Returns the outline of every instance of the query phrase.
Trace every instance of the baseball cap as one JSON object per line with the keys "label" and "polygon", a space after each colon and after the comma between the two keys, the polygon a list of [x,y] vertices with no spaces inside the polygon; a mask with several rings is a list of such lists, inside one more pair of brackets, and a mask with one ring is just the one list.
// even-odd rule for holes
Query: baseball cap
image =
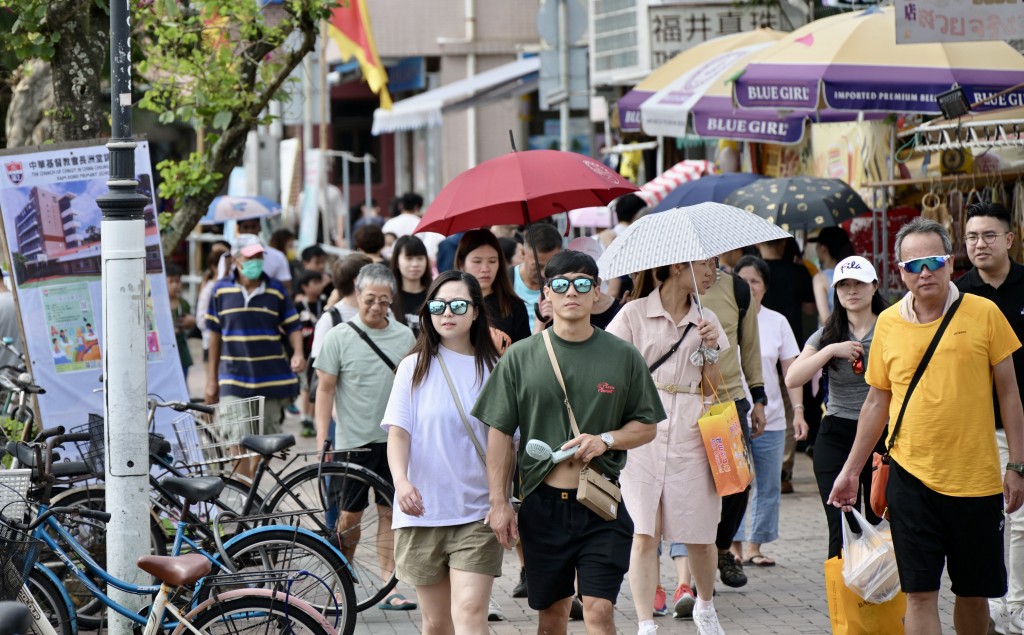
{"label": "baseball cap", "polygon": [[590,256],[597,262],[603,252],[603,248],[599,242],[591,237],[582,236],[574,239],[568,244],[567,249],[569,250],[581,252]]}
{"label": "baseball cap", "polygon": [[232,256],[237,256],[252,257],[265,251],[262,241],[258,236],[251,234],[241,234],[236,237],[232,251]]}
{"label": "baseball cap", "polygon": [[860,256],[850,256],[839,262],[835,267],[832,285],[833,287],[842,280],[851,279],[867,283],[877,282],[878,278],[875,270],[872,264],[866,259]]}

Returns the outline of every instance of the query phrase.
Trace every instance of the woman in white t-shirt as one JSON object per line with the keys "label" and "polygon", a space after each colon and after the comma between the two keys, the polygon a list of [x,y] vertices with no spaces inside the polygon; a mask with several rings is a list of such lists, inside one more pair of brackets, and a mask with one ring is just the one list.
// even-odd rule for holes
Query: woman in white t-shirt
{"label": "woman in white t-shirt", "polygon": [[431,285],[419,314],[421,329],[412,353],[400,363],[381,427],[388,431],[388,460],[394,478],[396,508],[393,515],[397,579],[415,587],[423,616],[422,633],[487,633],[488,601],[495,576],[500,576],[503,550],[485,520],[489,509],[488,482],[485,462],[487,427],[469,413],[498,357],[489,331],[481,288],[475,277],[460,271],[443,272]]}
{"label": "woman in white t-shirt", "polygon": [[[774,560],[762,554],[760,546],[778,539],[781,475],[786,429],[786,415],[781,394],[780,377],[777,369],[780,365],[783,376],[801,352],[787,319],[781,314],[760,305],[771,279],[767,262],[752,256],[744,256],[736,264],[733,272],[749,284],[752,298],[758,308],[758,324],[765,392],[768,399],[765,411],[767,423],[763,433],[751,441],[755,474],[754,490],[751,497],[745,522],[738,529],[733,546],[734,553],[743,559],[744,564],[765,567],[775,566]],[[798,440],[806,438],[809,429],[804,418],[803,393],[801,387],[788,390],[793,409],[794,438]],[[745,550],[741,550],[744,539],[749,541]],[[744,534],[749,523],[749,536]]]}

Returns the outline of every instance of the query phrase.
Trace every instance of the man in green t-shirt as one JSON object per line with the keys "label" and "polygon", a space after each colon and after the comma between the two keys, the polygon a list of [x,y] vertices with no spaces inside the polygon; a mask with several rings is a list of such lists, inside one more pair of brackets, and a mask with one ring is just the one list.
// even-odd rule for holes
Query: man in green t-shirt
{"label": "man in green t-shirt", "polygon": [[[487,520],[501,543],[508,549],[522,536],[529,605],[540,612],[539,632],[565,634],[577,577],[588,631],[614,632],[613,607],[629,564],[633,525],[625,506],[620,504],[617,518],[607,522],[575,500],[580,470],[588,465],[614,481],[626,463],[626,451],[654,440],[656,424],[667,418],[645,362],[634,346],[590,325],[590,314],[599,292],[598,268],[592,257],[572,250],[556,254],[543,271],[547,282],[542,291],[552,307],[554,324],[548,331],[565,385],[565,394],[559,385],[541,333],[512,345],[493,370],[472,412],[490,427],[487,454],[491,509]],[[509,504],[506,487],[512,468],[512,437],[518,427],[521,434],[519,457],[523,502],[517,518]],[[554,449],[576,448],[574,456],[556,465],[548,458],[538,460],[525,453],[525,445],[532,439],[542,440]],[[581,433],[573,436],[565,403],[567,395]]]}

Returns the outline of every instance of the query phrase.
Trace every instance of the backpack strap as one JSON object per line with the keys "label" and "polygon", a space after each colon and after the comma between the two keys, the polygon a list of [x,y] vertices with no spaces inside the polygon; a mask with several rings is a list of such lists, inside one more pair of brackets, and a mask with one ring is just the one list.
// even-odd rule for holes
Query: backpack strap
{"label": "backpack strap", "polygon": [[393,361],[374,343],[364,331],[351,322],[345,323],[354,330],[368,345],[380,358],[389,368],[394,373],[397,371],[397,367]]}

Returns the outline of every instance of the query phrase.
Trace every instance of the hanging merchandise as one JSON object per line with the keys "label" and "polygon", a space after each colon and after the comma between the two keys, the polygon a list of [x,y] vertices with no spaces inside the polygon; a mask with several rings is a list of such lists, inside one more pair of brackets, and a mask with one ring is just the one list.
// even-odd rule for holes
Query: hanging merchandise
{"label": "hanging merchandise", "polygon": [[922,207],[922,216],[927,219],[935,221],[941,224],[952,238],[953,234],[953,223],[947,205],[937,193],[933,190],[924,196],[921,201]]}
{"label": "hanging merchandise", "polygon": [[969,268],[969,260],[967,256],[965,243],[963,239],[963,231],[966,215],[965,210],[964,195],[956,186],[950,189],[947,199],[947,207],[956,231],[956,235],[951,237],[953,241],[954,251],[954,264],[955,268],[962,268],[966,265]]}
{"label": "hanging merchandise", "polygon": [[1018,178],[1013,189],[1013,195],[1011,203],[1011,230],[1014,234],[1015,238],[1010,248],[1009,253],[1011,259],[1016,262],[1020,263],[1024,254],[1024,250],[1021,243],[1022,236],[1021,232],[1024,231],[1024,197],[1024,183]]}

